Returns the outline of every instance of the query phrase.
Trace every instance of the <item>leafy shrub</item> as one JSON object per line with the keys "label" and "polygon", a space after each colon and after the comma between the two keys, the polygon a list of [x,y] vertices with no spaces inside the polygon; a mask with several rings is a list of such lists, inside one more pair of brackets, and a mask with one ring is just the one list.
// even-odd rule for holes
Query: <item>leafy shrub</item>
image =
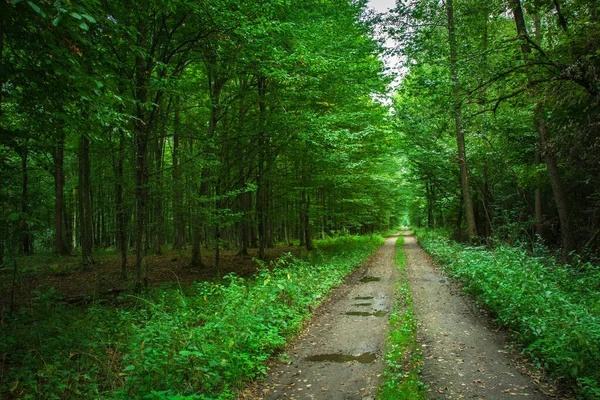
{"label": "leafy shrub", "polygon": [[552,372],[558,377],[570,379],[576,383],[582,396],[596,399],[600,394],[600,297],[600,267],[586,263],[575,265],[562,265],[551,259],[531,256],[525,249],[506,246],[500,246],[492,250],[474,247],[467,247],[450,241],[439,233],[421,231],[418,236],[425,249],[452,275],[457,277],[465,284],[465,288],[496,313],[499,322],[514,331],[517,337],[525,346],[523,351],[528,354],[541,366]]}
{"label": "leafy shrub", "polygon": [[3,398],[142,398],[155,399],[172,398],[183,399],[232,398],[235,391],[244,381],[265,374],[265,360],[285,345],[286,339],[298,332],[314,307],[355,268],[384,241],[380,236],[343,237],[316,242],[317,249],[304,260],[287,256],[261,270],[254,278],[246,280],[231,274],[218,282],[200,282],[179,290],[155,290],[144,296],[126,296],[127,307],[120,308],[98,305],[85,309],[69,306],[57,306],[52,295],[41,294],[33,307],[22,310],[0,330],[0,352],[2,356],[0,390]]}

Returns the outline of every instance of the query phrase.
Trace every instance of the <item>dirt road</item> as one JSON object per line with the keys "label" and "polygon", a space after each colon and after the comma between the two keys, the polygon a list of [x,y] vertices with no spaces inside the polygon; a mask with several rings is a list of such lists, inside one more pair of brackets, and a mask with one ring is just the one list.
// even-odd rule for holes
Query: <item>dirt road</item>
{"label": "dirt road", "polygon": [[[272,366],[266,380],[244,394],[243,398],[271,400],[276,399],[375,399],[380,375],[384,367],[383,356],[388,327],[388,319],[393,299],[393,285],[395,278],[394,258],[396,237],[391,237],[361,268],[351,275],[317,311],[306,331],[286,350],[287,359]],[[529,399],[547,399],[529,379],[513,366],[506,352],[502,337],[487,326],[487,317],[474,310],[448,281],[432,264],[413,236],[405,236],[405,245],[407,266],[416,317],[419,322],[419,337],[423,344],[425,362],[422,381],[427,384],[430,398],[459,399],[511,399],[525,396]]]}
{"label": "dirt road", "polygon": [[490,329],[487,324],[488,318],[477,310],[470,306],[470,302],[461,296],[456,288],[433,265],[426,254],[418,244],[414,236],[405,236],[405,247],[408,277],[414,304],[415,315],[418,322],[418,335],[424,350],[424,358],[423,381],[428,384],[429,398],[460,399],[512,399],[521,397],[531,399],[547,399],[529,377],[525,376],[515,367],[508,354],[502,335]]}
{"label": "dirt road", "polygon": [[331,299],[320,307],[308,328],[287,351],[289,363],[280,362],[271,368],[267,380],[255,390],[254,398],[275,399],[374,399],[379,380],[379,376],[384,367],[382,357],[388,328],[388,313],[392,306],[393,296],[395,243],[397,236],[388,239],[363,267],[352,274],[335,292]]}

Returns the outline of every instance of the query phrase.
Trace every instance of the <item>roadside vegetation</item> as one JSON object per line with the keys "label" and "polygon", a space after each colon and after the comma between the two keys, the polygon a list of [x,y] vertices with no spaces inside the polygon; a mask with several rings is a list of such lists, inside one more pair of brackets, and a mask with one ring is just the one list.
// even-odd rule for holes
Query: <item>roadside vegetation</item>
{"label": "roadside vegetation", "polygon": [[575,386],[580,398],[600,398],[600,292],[600,267],[589,262],[574,261],[570,264],[561,264],[551,257],[543,254],[538,255],[517,246],[500,245],[492,249],[462,245],[449,240],[442,231],[418,230],[419,240],[427,252],[433,256],[451,276],[458,278],[465,285],[464,290],[473,295],[495,313],[497,322],[508,330],[523,346],[523,353],[559,380]]}
{"label": "roadside vegetation", "polygon": [[58,304],[54,290],[38,294],[32,307],[22,308],[10,319],[4,319],[0,332],[0,397],[25,399],[104,398],[188,399],[233,398],[235,392],[245,381],[264,375],[266,360],[283,347],[287,339],[298,333],[314,307],[355,268],[384,241],[380,235],[341,237],[316,241],[316,248],[303,259],[286,256],[262,268],[253,278],[245,279],[229,274],[219,281],[197,283],[176,289],[156,289],[139,296],[126,295],[118,298],[115,304],[93,304],[89,307]]}
{"label": "roadside vegetation", "polygon": [[386,366],[383,375],[383,382],[378,391],[378,400],[400,400],[405,399],[418,400],[425,399],[425,388],[421,381],[420,377],[422,366],[422,352],[417,343],[417,323],[414,316],[413,304],[407,276],[405,256],[403,247],[404,237],[400,236],[396,243],[395,266],[397,270],[397,278],[395,284],[395,298],[391,315],[385,356]]}

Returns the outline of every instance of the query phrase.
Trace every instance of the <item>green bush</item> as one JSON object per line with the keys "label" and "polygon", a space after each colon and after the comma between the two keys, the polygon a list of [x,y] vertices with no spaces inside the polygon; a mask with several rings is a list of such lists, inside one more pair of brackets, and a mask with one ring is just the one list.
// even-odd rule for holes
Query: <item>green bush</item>
{"label": "green bush", "polygon": [[52,293],[41,294],[32,308],[24,308],[5,325],[0,333],[0,352],[2,356],[1,394],[3,398],[146,398],[150,399],[177,398],[183,399],[230,398],[243,382],[265,374],[265,361],[284,346],[287,339],[298,332],[314,307],[355,268],[384,241],[380,236],[344,237],[316,242],[317,249],[304,260],[287,256],[261,270],[255,277],[247,280],[231,275],[218,282],[200,282],[178,290],[155,290],[143,296],[125,296],[127,306],[119,308],[97,305],[87,309],[71,306],[57,306]]}
{"label": "green bush", "polygon": [[449,241],[441,233],[421,231],[418,236],[424,247],[450,274],[459,278],[465,285],[465,289],[473,294],[495,312],[500,323],[514,331],[517,338],[524,346],[524,352],[529,355],[541,366],[552,372],[558,377],[569,379],[575,382],[582,397],[595,398],[600,396],[600,299],[600,267],[581,262],[577,265],[562,265],[549,258],[533,257],[524,249],[506,246],[500,246],[492,250],[476,247],[468,247]]}

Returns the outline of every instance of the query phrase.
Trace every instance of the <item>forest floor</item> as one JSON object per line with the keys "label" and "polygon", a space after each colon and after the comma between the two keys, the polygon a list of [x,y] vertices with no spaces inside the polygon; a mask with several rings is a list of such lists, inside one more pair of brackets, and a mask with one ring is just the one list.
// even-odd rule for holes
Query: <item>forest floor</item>
{"label": "forest floor", "polygon": [[[388,314],[392,306],[396,274],[394,265],[395,237],[390,237],[381,248],[344,282],[325,303],[320,306],[305,330],[287,349],[281,359],[272,365],[265,381],[256,383],[239,397],[243,399],[375,399],[385,363],[383,358],[388,327]],[[492,328],[488,316],[460,294],[460,289],[439,271],[418,244],[414,236],[406,235],[405,243],[407,267],[416,318],[419,324],[418,339],[424,354],[423,383],[427,385],[428,398],[463,399],[509,399],[521,397],[532,399],[557,398],[552,387],[541,382],[540,377],[529,371],[525,364],[506,343],[502,333]]]}
{"label": "forest floor", "polygon": [[[20,256],[16,259],[18,275],[13,276],[13,270],[6,265],[0,272],[0,308],[8,309],[12,301],[17,306],[29,305],[32,298],[54,288],[55,292],[54,297],[60,300],[73,303],[84,302],[94,299],[111,298],[125,291],[132,289],[132,280],[135,258],[135,254],[128,254],[127,263],[128,280],[120,279],[121,255],[114,252],[105,254],[95,254],[95,264],[86,268],[81,268],[81,258],[77,256],[67,256],[59,257],[53,254],[42,254],[30,256]],[[150,255],[145,259],[149,269],[149,287],[178,285],[186,286],[196,281],[206,281],[216,279],[230,273],[243,277],[252,276],[260,266],[257,261],[258,249],[249,249],[249,256],[239,256],[236,250],[222,250],[220,262],[221,267],[219,272],[214,266],[214,252],[203,247],[203,258],[206,268],[190,268],[191,248],[179,250],[169,250],[160,255]],[[291,246],[280,246],[266,250],[266,261],[275,260],[288,252],[296,256],[302,256],[303,248]]]}

